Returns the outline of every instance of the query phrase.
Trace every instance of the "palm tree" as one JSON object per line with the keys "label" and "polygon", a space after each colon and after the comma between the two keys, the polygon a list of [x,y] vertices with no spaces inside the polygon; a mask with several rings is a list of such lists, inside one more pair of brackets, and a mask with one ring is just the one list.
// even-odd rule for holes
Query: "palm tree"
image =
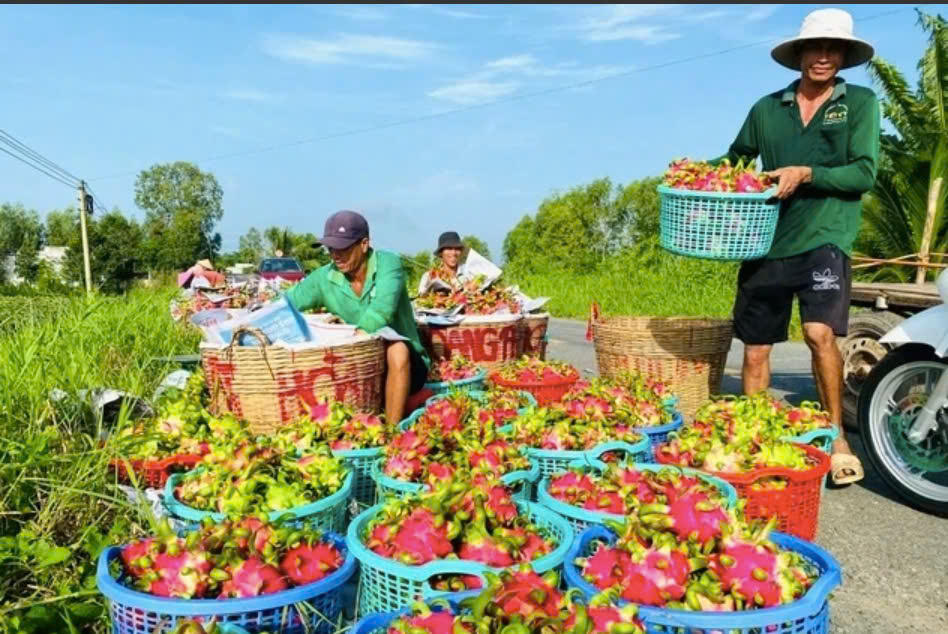
{"label": "palm tree", "polygon": [[[948,198],[948,133],[948,23],[940,15],[932,16],[918,11],[920,25],[929,33],[929,44],[918,65],[920,75],[918,89],[913,93],[903,75],[892,65],[878,56],[869,62],[869,73],[882,91],[882,113],[895,129],[896,135],[882,135],[882,152],[876,185],[868,196],[864,206],[862,231],[856,245],[857,254],[888,259],[918,253],[921,249],[930,193],[938,178],[942,178],[936,208],[930,252],[948,254],[948,223],[944,222],[945,203]],[[915,273],[896,267],[887,267],[877,271],[874,278],[904,281]]]}

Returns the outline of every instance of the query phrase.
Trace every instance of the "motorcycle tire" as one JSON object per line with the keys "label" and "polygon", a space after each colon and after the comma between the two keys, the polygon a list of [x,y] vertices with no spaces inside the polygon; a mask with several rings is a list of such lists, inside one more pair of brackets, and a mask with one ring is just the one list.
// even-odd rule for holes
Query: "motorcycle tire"
{"label": "motorcycle tire", "polygon": [[[888,419],[883,416],[882,404],[893,399],[894,392],[901,384],[898,380],[917,370],[927,368],[948,372],[948,361],[937,356],[929,345],[917,344],[905,344],[889,352],[870,372],[863,385],[858,399],[857,420],[860,435],[871,463],[884,482],[913,507],[926,512],[948,517],[948,473],[940,473],[939,477],[945,484],[927,482],[912,474],[909,466],[896,448],[888,426]],[[887,394],[878,393],[880,386]]]}

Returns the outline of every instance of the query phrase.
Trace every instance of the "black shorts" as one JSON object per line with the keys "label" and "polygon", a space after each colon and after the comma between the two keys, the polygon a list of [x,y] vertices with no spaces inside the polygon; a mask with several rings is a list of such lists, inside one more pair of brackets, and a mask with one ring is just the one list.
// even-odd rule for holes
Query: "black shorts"
{"label": "black shorts", "polygon": [[847,335],[851,284],[851,261],[836,245],[827,244],[802,254],[780,259],[761,259],[744,262],[739,270],[737,295],[733,312],[735,336],[746,344],[772,344],[787,340],[794,294],[799,299],[801,322],[817,322],[829,325],[837,336]]}
{"label": "black shorts", "polygon": [[421,390],[427,381],[428,369],[422,357],[410,343],[406,342],[409,348],[410,356],[410,367],[411,377],[409,394],[413,394]]}

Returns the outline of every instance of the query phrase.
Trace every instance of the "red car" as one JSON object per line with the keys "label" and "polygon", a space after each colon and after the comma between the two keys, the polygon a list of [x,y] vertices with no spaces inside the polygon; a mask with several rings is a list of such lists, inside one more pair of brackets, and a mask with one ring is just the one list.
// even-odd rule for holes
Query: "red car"
{"label": "red car", "polygon": [[258,268],[258,275],[265,279],[270,279],[281,278],[295,282],[301,280],[306,276],[300,263],[296,258],[290,257],[275,257],[273,258],[266,258],[262,260]]}

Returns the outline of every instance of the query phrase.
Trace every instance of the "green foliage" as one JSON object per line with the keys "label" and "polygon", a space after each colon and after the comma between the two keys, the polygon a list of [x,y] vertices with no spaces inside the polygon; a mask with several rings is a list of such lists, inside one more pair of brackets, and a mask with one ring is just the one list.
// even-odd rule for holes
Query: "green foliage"
{"label": "green foliage", "polygon": [[[896,130],[896,135],[882,135],[883,154],[874,190],[865,199],[862,230],[856,244],[856,253],[881,258],[892,258],[920,252],[931,189],[938,176],[944,179],[937,199],[931,252],[948,253],[948,224],[945,220],[946,201],[948,197],[948,81],[948,24],[944,19],[919,12],[919,23],[929,34],[929,44],[919,63],[920,79],[918,88],[913,93],[901,72],[880,57],[869,63],[869,70],[882,95],[881,104],[883,113]],[[890,281],[907,281],[914,276],[914,269],[887,265],[873,273],[872,279]]]}
{"label": "green foliage", "polygon": [[[114,211],[99,217],[94,216],[87,219],[87,225],[93,285],[103,291],[110,293],[119,293],[127,291],[144,265],[142,249],[142,230],[134,219],[127,218],[118,211]],[[68,245],[65,267],[65,275],[70,281],[83,284],[83,263],[81,235],[75,234]]]}
{"label": "green foliage", "polygon": [[220,248],[221,237],[213,230],[223,216],[221,187],[212,173],[203,172],[191,163],[180,161],[168,164],[157,164],[139,174],[135,186],[135,203],[147,213],[143,225],[145,261],[153,270],[167,271],[184,269],[203,258],[214,259]]}
{"label": "green foliage", "polygon": [[43,226],[36,211],[27,209],[21,204],[2,203],[0,207],[0,255],[12,255],[17,253],[25,243],[33,242],[38,240],[40,244],[37,248],[42,245],[44,230]]}
{"label": "green foliage", "polygon": [[[474,235],[469,235],[462,237],[461,241],[470,249],[472,249],[490,261],[491,257],[487,243],[482,240],[478,237]],[[461,256],[466,258],[466,253]]]}
{"label": "green foliage", "polygon": [[46,217],[46,244],[50,246],[65,246],[69,245],[80,230],[80,225],[77,210],[71,206],[63,210],[54,210],[49,212]]}
{"label": "green foliage", "polygon": [[[199,335],[172,322],[167,311],[174,287],[134,291],[127,296],[88,299],[83,295],[67,298],[5,298],[0,306],[0,558],[0,633],[43,634],[57,632],[93,632],[100,634],[110,631],[105,603],[95,586],[95,561],[104,547],[142,534],[150,518],[143,508],[131,506],[108,472],[106,464],[115,453],[110,433],[113,429],[77,397],[80,390],[106,385],[138,395],[149,395],[174,365],[154,360],[194,351]],[[55,388],[68,395],[62,402],[49,397]],[[127,412],[122,412],[116,425],[126,424]],[[9,320],[15,310],[15,327]]]}
{"label": "green foliage", "polygon": [[259,230],[252,226],[247,233],[240,237],[237,255],[238,261],[248,262],[256,264],[264,257],[264,245],[263,238]]}
{"label": "green foliage", "polygon": [[39,275],[40,269],[39,251],[42,245],[42,237],[41,233],[27,232],[24,236],[15,257],[15,273],[27,283],[34,283]]}
{"label": "green foliage", "polygon": [[658,220],[658,198],[655,189],[659,179],[645,179],[626,186],[614,186],[606,177],[584,186],[574,187],[565,193],[552,195],[541,203],[535,217],[525,216],[506,237],[504,244],[505,269],[514,274],[537,274],[553,268],[580,274],[592,272],[609,257],[657,232]]}

